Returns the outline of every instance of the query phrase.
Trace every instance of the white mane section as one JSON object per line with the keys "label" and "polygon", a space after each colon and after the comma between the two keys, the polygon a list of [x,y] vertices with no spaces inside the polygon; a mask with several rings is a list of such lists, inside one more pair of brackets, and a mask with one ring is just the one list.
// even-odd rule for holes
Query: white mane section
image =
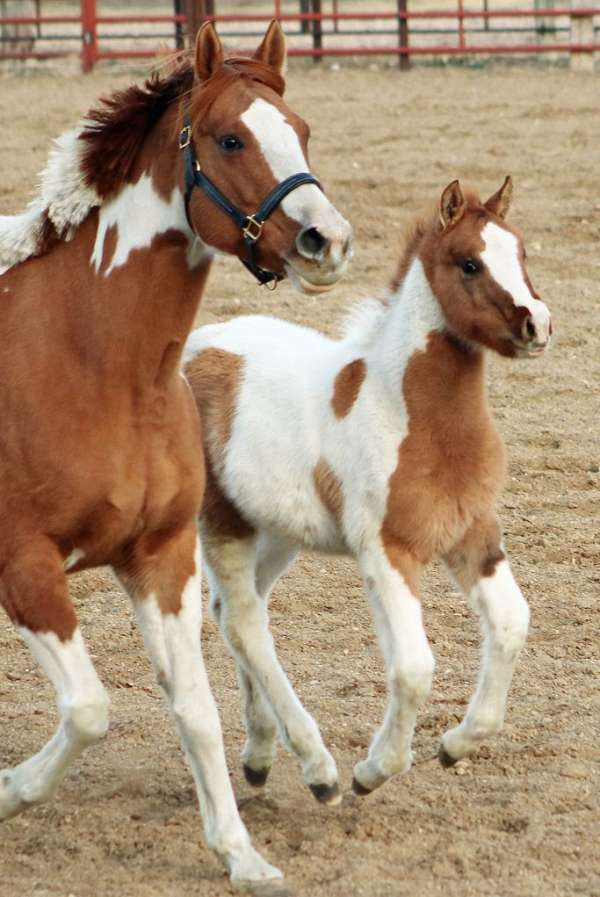
{"label": "white mane section", "polygon": [[45,214],[54,226],[60,238],[69,240],[93,207],[100,206],[101,201],[96,191],[85,184],[81,167],[82,143],[78,138],[87,125],[83,121],[78,127],[63,134],[55,142],[48,159],[47,165],[40,175],[39,195],[34,198],[25,212],[15,216],[0,216],[0,274],[17,264],[37,254],[39,250],[39,242]]}
{"label": "white mane section", "polygon": [[343,342],[357,347],[357,349],[369,347],[377,336],[390,309],[389,300],[371,297],[360,300],[352,305],[342,320],[340,337]]}

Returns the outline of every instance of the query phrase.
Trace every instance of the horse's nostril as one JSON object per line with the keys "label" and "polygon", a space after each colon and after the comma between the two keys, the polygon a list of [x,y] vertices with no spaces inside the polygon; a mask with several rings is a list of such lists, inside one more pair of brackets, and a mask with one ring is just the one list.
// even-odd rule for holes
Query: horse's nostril
{"label": "horse's nostril", "polygon": [[325,250],[329,242],[319,231],[316,227],[310,227],[304,229],[299,235],[297,241],[298,248],[301,253],[306,256],[313,257],[317,256]]}

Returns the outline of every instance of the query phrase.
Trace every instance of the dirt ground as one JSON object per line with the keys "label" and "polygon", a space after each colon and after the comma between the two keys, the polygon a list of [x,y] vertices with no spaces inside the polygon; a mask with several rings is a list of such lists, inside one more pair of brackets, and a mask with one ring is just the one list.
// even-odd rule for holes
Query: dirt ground
{"label": "dirt ground", "polygon": [[[364,800],[347,795],[339,809],[321,808],[302,783],[297,762],[281,751],[264,793],[257,795],[243,781],[238,760],[243,740],[234,670],[212,622],[206,621],[202,644],[223,723],[231,774],[241,810],[257,847],[286,872],[288,891],[298,897],[430,897],[600,896],[599,712],[597,622],[600,566],[598,386],[600,382],[600,123],[597,80],[560,71],[523,68],[480,70],[420,68],[404,76],[389,68],[346,68],[337,70],[292,66],[288,79],[290,100],[312,125],[312,164],[356,230],[356,254],[350,275],[334,292],[322,298],[303,298],[285,284],[274,293],[255,287],[238,262],[218,260],[203,305],[220,319],[244,312],[269,312],[332,332],[349,300],[384,289],[395,266],[399,233],[414,211],[457,176],[491,194],[510,172],[516,183],[515,221],[526,235],[532,279],[554,314],[555,342],[547,358],[534,362],[490,361],[491,402],[508,447],[511,468],[501,510],[513,567],[533,610],[530,636],[511,692],[505,731],[457,770],[444,771],[434,758],[442,731],[463,715],[478,661],[478,631],[464,604],[437,569],[428,574],[423,591],[426,624],[437,661],[434,689],[417,723],[415,768]],[[122,592],[106,571],[74,576],[71,587],[86,637],[113,702],[110,735],[75,765],[53,802],[1,825],[0,897],[105,897],[212,897],[233,893],[217,860],[203,844],[193,786]],[[345,789],[383,712],[386,683],[365,600],[353,563],[342,559],[303,557],[280,585],[272,601],[272,626],[284,665],[336,757]],[[102,68],[86,79],[44,69],[0,77],[0,213],[17,212],[29,196],[52,137],[73,124],[99,93],[132,79],[122,68]],[[0,768],[18,763],[41,746],[55,726],[53,695],[6,619],[0,620]]]}

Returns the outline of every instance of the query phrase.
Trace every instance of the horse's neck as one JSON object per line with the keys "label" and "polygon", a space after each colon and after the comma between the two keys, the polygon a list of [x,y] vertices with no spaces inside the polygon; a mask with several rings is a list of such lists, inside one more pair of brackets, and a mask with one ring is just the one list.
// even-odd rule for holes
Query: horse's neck
{"label": "horse's neck", "polygon": [[[418,256],[413,261],[399,289],[390,299],[390,308],[372,348],[372,356],[391,395],[407,398],[406,391],[410,380],[423,397],[429,392],[443,392],[454,413],[463,413],[462,405],[476,401],[481,408],[486,407],[485,367],[483,353],[476,349],[472,350],[460,345],[449,333],[442,309],[432,290]],[[409,375],[418,359],[424,360],[428,373],[417,385]]]}
{"label": "horse's neck", "polygon": [[180,354],[198,308],[212,256],[192,233],[187,223],[181,186],[181,163],[174,140],[167,144],[160,122],[140,154],[132,180],[90,214],[71,242],[58,244],[47,258],[49,275],[67,265],[70,272],[68,296],[63,303],[65,317],[76,340],[85,338],[87,359],[96,359],[101,379],[120,377],[128,380],[135,391],[143,391],[147,384],[167,383],[168,377],[177,373]]}

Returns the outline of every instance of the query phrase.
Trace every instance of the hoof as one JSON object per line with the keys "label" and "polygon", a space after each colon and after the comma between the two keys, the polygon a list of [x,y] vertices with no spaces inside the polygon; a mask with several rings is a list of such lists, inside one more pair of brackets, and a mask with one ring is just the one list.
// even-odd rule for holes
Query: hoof
{"label": "hoof", "polygon": [[243,764],[243,770],[246,781],[254,788],[262,788],[265,784],[271,769],[267,768],[260,770],[255,770],[246,764]]}
{"label": "hoof", "polygon": [[309,787],[315,798],[322,803],[332,805],[336,805],[340,803],[342,798],[340,791],[338,782],[335,782],[333,785],[319,784],[318,785],[310,784]]}
{"label": "hoof", "polygon": [[438,753],[438,758],[441,765],[445,768],[450,768],[457,763],[459,758],[454,758],[448,753],[442,742],[440,746]]}
{"label": "hoof", "polygon": [[352,782],[352,789],[355,794],[359,796],[366,796],[372,793],[372,789],[367,788],[359,782],[357,778],[354,775]]}

